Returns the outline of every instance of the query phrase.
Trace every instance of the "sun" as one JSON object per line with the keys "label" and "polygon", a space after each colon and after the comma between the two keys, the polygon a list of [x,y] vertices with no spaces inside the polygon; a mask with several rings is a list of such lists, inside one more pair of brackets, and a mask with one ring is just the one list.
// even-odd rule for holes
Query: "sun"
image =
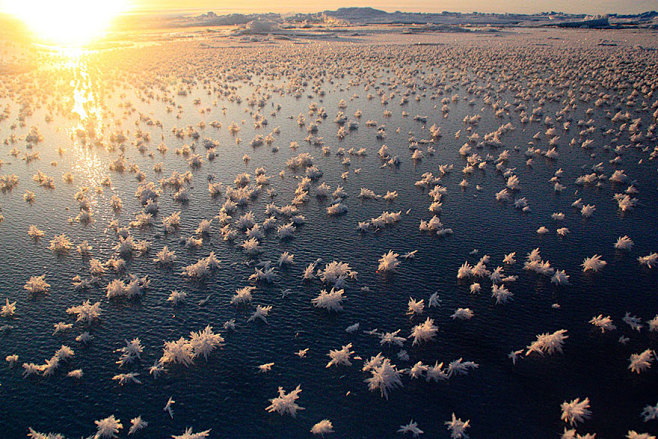
{"label": "sun", "polygon": [[86,45],[104,34],[113,19],[128,8],[128,0],[2,0],[3,9],[23,21],[41,39],[48,43],[71,47],[78,47]]}

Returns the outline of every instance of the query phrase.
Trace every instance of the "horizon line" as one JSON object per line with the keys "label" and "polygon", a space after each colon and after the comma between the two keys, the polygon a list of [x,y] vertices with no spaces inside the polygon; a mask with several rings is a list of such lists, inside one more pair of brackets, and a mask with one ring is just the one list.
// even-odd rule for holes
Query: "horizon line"
{"label": "horizon line", "polygon": [[[147,13],[160,14],[173,14],[198,13],[203,14],[212,12],[218,15],[241,14],[245,15],[252,14],[277,14],[281,15],[300,14],[314,14],[329,11],[336,11],[340,9],[370,9],[393,13],[397,12],[415,14],[440,14],[444,13],[459,14],[513,15],[532,15],[553,14],[576,15],[639,15],[645,13],[658,12],[656,9],[648,9],[644,11],[635,13],[621,12],[613,12],[597,13],[581,11],[582,12],[567,12],[556,10],[547,10],[532,12],[516,12],[512,11],[504,12],[486,12],[474,10],[468,12],[447,10],[438,11],[426,10],[419,10],[411,8],[384,8],[362,7],[344,7],[333,9],[328,9],[312,10],[308,9],[300,10],[265,10],[254,8],[150,8],[137,8],[120,13],[120,15],[143,14]],[[6,13],[6,11],[0,11],[0,13]]]}

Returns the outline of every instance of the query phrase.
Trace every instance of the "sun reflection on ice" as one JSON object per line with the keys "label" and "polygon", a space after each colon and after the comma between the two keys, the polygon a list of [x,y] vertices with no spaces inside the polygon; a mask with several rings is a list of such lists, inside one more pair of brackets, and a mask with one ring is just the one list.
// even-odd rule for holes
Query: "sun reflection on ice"
{"label": "sun reflection on ice", "polygon": [[[72,95],[69,102],[71,124],[66,126],[65,132],[71,140],[72,156],[75,160],[71,167],[75,175],[81,177],[84,185],[92,189],[100,187],[104,178],[104,168],[102,160],[94,149],[95,145],[100,142],[104,129],[103,111],[98,98],[97,90],[100,85],[94,82],[100,80],[96,75],[90,75],[88,57],[92,53],[87,50],[76,48],[64,48],[57,51],[61,58],[58,62],[58,68],[63,71],[69,71],[71,78]],[[90,192],[89,197],[92,202],[96,204],[95,190]]]}

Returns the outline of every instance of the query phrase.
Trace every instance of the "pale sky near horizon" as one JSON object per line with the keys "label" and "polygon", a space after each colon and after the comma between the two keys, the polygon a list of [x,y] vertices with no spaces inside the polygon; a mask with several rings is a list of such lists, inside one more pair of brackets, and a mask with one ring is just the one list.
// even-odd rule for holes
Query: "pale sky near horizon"
{"label": "pale sky near horizon", "polygon": [[336,9],[340,7],[363,7],[367,6],[388,11],[439,12],[443,11],[462,12],[531,13],[549,11],[595,14],[606,13],[635,13],[658,9],[658,0],[401,0],[317,0],[313,1],[303,0],[270,1],[260,0],[243,0],[239,2],[228,0],[130,0],[133,6],[139,9],[196,9],[212,11],[218,13],[241,12],[313,12]]}
{"label": "pale sky near horizon", "polygon": [[[230,0],[127,0],[131,11],[155,10],[213,11],[219,14],[235,12],[249,13],[264,12],[288,13],[293,12],[314,12],[336,9],[340,7],[371,7],[388,11],[423,12],[439,12],[443,11],[460,12],[531,13],[551,11],[592,14],[617,13],[637,13],[652,10],[658,10],[658,0],[456,0],[316,0],[312,2],[308,0],[287,0],[283,1],[245,0],[238,1]],[[11,11],[11,3],[22,0],[0,0],[0,10]],[[112,0],[87,0],[87,3],[104,3]]]}

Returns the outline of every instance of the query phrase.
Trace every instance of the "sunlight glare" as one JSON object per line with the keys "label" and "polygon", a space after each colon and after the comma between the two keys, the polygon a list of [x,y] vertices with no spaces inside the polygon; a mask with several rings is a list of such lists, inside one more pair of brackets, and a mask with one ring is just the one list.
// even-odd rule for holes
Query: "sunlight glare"
{"label": "sunlight glare", "polygon": [[25,22],[36,35],[49,43],[67,46],[82,46],[101,36],[107,29],[113,19],[127,8],[128,0],[60,0],[56,1],[48,0],[11,0],[4,2],[5,9],[13,15]]}

